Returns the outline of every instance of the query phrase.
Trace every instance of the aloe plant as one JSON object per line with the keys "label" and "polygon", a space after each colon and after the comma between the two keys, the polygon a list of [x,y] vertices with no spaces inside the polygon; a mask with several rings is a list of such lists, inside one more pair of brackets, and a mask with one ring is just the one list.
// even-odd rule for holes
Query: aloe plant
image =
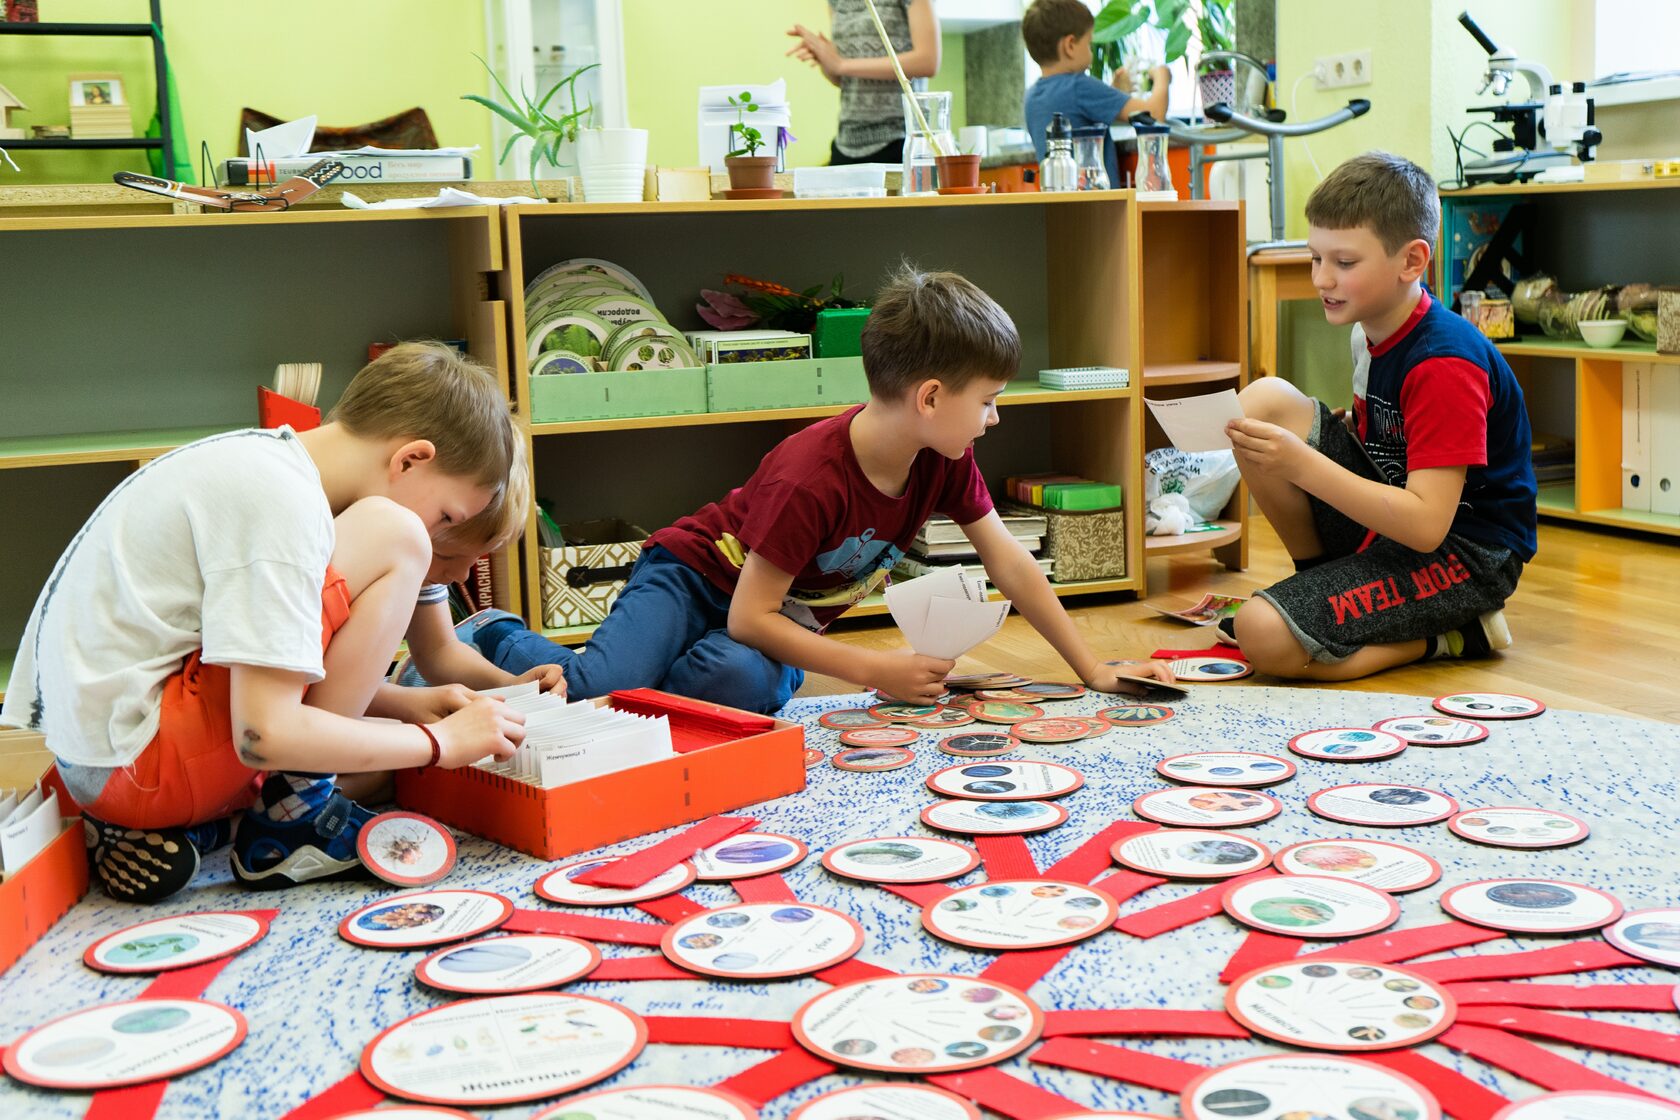
{"label": "aloe plant", "polygon": [[[475,94],[463,95],[463,99],[478,103],[506,120],[518,130],[498,156],[497,165],[505,162],[514,144],[523,137],[532,140],[532,151],[529,170],[533,193],[537,193],[537,170],[544,157],[558,165],[561,144],[576,141],[578,130],[586,126],[593,113],[592,101],[578,107],[576,81],[599,64],[592,64],[575,70],[557,82],[537,100],[522,91],[522,99],[517,99],[485,60],[475,54],[507,101],[506,105],[486,96]],[[570,111],[553,115],[546,111],[549,105],[562,90],[566,91]],[[516,107],[523,100],[523,110]]]}

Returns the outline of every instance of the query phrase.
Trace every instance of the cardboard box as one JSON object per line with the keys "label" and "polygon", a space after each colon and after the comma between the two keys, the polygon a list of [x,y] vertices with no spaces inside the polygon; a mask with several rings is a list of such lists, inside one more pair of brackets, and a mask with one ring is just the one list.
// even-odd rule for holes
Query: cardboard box
{"label": "cardboard box", "polygon": [[568,524],[561,528],[566,540],[579,543],[539,549],[542,618],[544,627],[559,628],[602,623],[621,592],[649,534],[645,530],[616,518]]}
{"label": "cardboard box", "polygon": [[398,771],[396,778],[397,804],[473,834],[546,860],[559,859],[805,789],[804,734],[801,725],[647,689],[615,692],[592,702],[636,713],[669,717],[677,757],[545,790],[473,767],[445,770],[433,768]]}
{"label": "cardboard box", "polygon": [[[87,892],[89,883],[81,817],[61,818],[62,828],[57,838],[22,868],[0,880],[0,974],[7,970]],[[0,788],[27,788],[46,778],[49,785],[58,788],[61,812],[72,804],[59,781],[52,757],[38,736],[0,732]]]}

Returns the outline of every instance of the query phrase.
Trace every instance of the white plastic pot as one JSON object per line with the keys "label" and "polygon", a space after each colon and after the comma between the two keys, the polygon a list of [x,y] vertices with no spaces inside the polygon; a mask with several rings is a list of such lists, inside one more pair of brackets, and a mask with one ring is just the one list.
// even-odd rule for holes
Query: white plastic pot
{"label": "white plastic pot", "polygon": [[643,192],[642,175],[646,162],[649,132],[644,129],[580,129],[576,143],[578,164],[585,200],[591,202],[626,202],[641,201]]}

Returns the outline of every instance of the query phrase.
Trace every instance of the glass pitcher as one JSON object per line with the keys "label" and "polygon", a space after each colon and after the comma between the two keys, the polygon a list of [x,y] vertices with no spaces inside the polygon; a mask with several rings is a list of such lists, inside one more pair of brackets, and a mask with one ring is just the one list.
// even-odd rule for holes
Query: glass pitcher
{"label": "glass pitcher", "polygon": [[1135,126],[1137,150],[1137,167],[1135,185],[1139,191],[1176,193],[1168,161],[1168,149],[1169,129],[1164,125],[1140,125]]}
{"label": "glass pitcher", "polygon": [[929,132],[923,131],[908,97],[900,97],[904,107],[906,137],[903,150],[903,178],[900,190],[901,195],[936,193],[938,185],[934,160],[937,155],[953,155],[960,154],[950,129],[951,121],[952,95],[949,91],[916,93],[915,98]]}
{"label": "glass pitcher", "polygon": [[1109,131],[1106,124],[1073,128],[1073,151],[1076,167],[1076,190],[1106,190],[1112,186],[1108,178],[1105,156],[1105,144]]}

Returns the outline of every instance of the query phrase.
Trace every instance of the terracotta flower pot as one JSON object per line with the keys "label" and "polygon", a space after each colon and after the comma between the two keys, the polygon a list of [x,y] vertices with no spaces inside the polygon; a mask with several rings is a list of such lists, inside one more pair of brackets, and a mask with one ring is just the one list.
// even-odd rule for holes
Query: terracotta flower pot
{"label": "terracotta flower pot", "polygon": [[732,190],[769,190],[775,187],[774,179],[776,159],[770,156],[732,156],[725,159]]}
{"label": "terracotta flower pot", "polygon": [[935,156],[935,161],[938,188],[942,191],[949,190],[972,190],[979,187],[980,156],[976,155]]}

